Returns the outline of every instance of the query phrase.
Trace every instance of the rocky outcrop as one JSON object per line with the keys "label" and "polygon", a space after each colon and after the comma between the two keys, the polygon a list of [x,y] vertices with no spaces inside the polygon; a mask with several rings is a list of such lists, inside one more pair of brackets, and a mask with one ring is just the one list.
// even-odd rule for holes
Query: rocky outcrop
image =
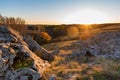
{"label": "rocky outcrop", "polygon": [[10,28],[5,26],[0,26],[0,80],[36,80],[40,79],[40,76],[41,78],[43,72],[45,69],[45,68],[49,66],[49,63],[48,62],[43,60],[39,57],[34,54],[29,48],[27,43],[24,40],[23,42],[23,37],[17,32]]}
{"label": "rocky outcrop", "polygon": [[74,57],[78,56],[78,57],[86,54],[87,52],[87,50],[84,42],[83,41],[80,41],[72,43],[71,47],[72,46],[73,47],[72,54],[71,56]]}
{"label": "rocky outcrop", "polygon": [[31,36],[24,36],[24,40],[28,45],[30,49],[31,50],[36,53],[36,55],[40,56],[42,59],[50,61],[54,60],[54,56],[48,51],[37,43],[36,41],[31,38]]}
{"label": "rocky outcrop", "polygon": [[119,59],[120,57],[120,32],[103,32],[105,33],[100,33],[85,41],[84,42],[80,41],[76,43],[73,44],[77,45],[77,49],[79,50],[75,50],[74,48],[73,52],[74,56],[76,54],[82,55],[82,54],[86,55],[88,53],[94,56],[100,56],[108,58]]}
{"label": "rocky outcrop", "polygon": [[86,41],[87,45],[88,51],[96,56],[98,55],[102,55],[101,56],[109,58],[109,57],[112,58],[116,59],[120,58],[120,32],[103,32],[105,33],[101,33],[97,35]]}

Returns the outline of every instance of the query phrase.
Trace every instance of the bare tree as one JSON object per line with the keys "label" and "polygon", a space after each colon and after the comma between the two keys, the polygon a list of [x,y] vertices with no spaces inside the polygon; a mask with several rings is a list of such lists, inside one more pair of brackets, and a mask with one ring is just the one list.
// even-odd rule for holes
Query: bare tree
{"label": "bare tree", "polygon": [[26,34],[27,33],[27,29],[25,24],[25,20],[24,20],[20,18],[8,17],[3,17],[1,14],[0,16],[0,25],[5,25],[10,27],[18,31],[22,34]]}

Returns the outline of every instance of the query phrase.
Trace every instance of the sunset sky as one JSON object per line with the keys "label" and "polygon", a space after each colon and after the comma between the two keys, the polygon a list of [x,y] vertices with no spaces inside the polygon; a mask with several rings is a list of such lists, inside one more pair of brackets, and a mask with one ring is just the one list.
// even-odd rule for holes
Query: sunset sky
{"label": "sunset sky", "polygon": [[27,23],[32,24],[74,24],[91,23],[101,23],[120,22],[120,0],[0,0],[0,12],[3,16],[7,16],[20,17],[26,20]]}

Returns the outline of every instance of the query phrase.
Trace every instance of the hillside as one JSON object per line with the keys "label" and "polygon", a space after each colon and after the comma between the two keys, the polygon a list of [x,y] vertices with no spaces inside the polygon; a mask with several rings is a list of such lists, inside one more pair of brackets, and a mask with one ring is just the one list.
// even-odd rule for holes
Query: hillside
{"label": "hillside", "polygon": [[[79,40],[69,41],[65,41],[56,43],[52,43],[44,45],[43,46],[47,49],[51,51],[55,57],[55,60],[51,63],[51,67],[46,69],[44,73],[47,79],[48,78],[50,77],[55,78],[58,80],[119,80],[120,78],[119,70],[120,68],[120,64],[119,66],[120,60],[120,34],[119,30],[120,26],[118,25],[114,25],[112,26],[108,26],[98,29],[103,32],[99,32],[99,34],[98,34],[84,41]],[[99,30],[97,29],[93,29],[93,31],[95,30]],[[101,30],[105,30],[105,32],[103,31]]]}
{"label": "hillside", "polygon": [[[81,36],[84,36],[85,38],[90,37],[95,34],[103,32],[107,32],[110,31],[108,32],[115,31],[120,31],[120,26],[119,26],[120,24],[118,23],[111,23],[107,24],[101,24],[85,25],[76,24],[66,25],[27,25],[28,33],[29,34],[34,37],[35,40],[39,42],[38,38],[36,37],[40,37],[40,33],[43,32],[49,33],[48,34],[51,38],[52,39],[48,42],[51,43],[65,41],[75,40],[79,40],[81,38],[82,40]],[[45,42],[41,43],[43,42],[39,43],[42,45],[42,44],[46,44]],[[71,31],[68,30],[72,29],[71,30]],[[86,34],[88,35],[85,35]]]}
{"label": "hillside", "polygon": [[[22,35],[18,32],[6,26],[1,26],[0,29],[0,44],[1,56],[0,60],[1,68],[0,66],[1,71],[0,80],[56,80],[107,80],[119,80],[120,78],[120,72],[119,74],[120,67],[119,62],[120,64],[120,30],[119,32],[120,25],[118,24],[114,24],[106,26],[104,25],[97,25],[89,26],[85,32],[80,32],[79,37],[80,38],[74,38],[73,40],[73,36],[56,37],[55,39],[59,38],[63,39],[61,41],[57,41],[48,43],[41,46],[29,35]],[[84,39],[82,38],[85,37]]]}

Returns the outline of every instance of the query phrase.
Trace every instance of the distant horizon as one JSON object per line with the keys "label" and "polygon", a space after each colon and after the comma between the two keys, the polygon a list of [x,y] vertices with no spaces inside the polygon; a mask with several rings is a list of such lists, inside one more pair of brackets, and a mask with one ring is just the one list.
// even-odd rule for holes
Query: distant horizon
{"label": "distant horizon", "polygon": [[[85,23],[55,23],[57,22],[53,23],[55,22],[52,23],[48,22],[44,23],[46,22],[41,23],[43,22],[31,23],[27,22],[24,18],[21,18],[25,20],[26,24],[36,24],[34,25],[38,24],[39,26],[39,24],[43,25],[41,24],[46,25],[60,25],[64,24],[62,25],[66,24],[64,25],[75,24],[81,24],[85,25]],[[86,23],[86,25],[89,24],[87,25],[91,24],[89,25],[94,24],[112,24],[116,23],[114,24],[120,23],[120,20],[119,22],[115,21],[117,22],[108,22],[96,23]]]}
{"label": "distant horizon", "polygon": [[107,24],[120,24],[120,22],[116,22],[112,23],[103,23],[91,24],[44,24],[40,23],[36,24],[27,23],[26,25],[94,25]]}

